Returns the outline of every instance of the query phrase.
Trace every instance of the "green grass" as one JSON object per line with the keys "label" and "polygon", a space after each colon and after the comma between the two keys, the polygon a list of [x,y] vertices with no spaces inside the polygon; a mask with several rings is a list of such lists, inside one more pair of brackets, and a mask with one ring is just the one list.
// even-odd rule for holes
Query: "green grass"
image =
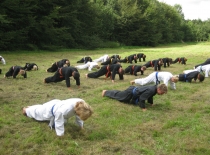
{"label": "green grass", "polygon": [[[165,45],[154,48],[138,47],[123,47],[114,49],[82,50],[63,50],[50,52],[42,51],[37,51],[32,53],[27,51],[11,52],[6,52],[1,54],[5,59],[7,63],[5,66],[0,63],[0,68],[4,71],[1,75],[0,82],[0,154],[19,154],[66,155],[66,154],[75,155],[84,154],[89,155],[102,154],[131,155],[135,154],[154,155],[194,155],[210,154],[210,125],[209,121],[210,111],[209,85],[210,79],[206,78],[203,83],[187,83],[179,82],[176,84],[177,90],[171,90],[169,85],[168,93],[162,96],[155,95],[154,100],[154,104],[153,108],[146,104],[148,109],[145,113],[137,106],[122,103],[105,97],[101,97],[102,89],[111,90],[115,89],[119,90],[123,90],[130,86],[129,82],[134,79],[148,76],[154,69],[148,68],[143,76],[138,73],[138,77],[130,75],[125,75],[125,79],[122,82],[116,75],[116,81],[113,85],[110,79],[104,81],[105,77],[101,77],[97,79],[86,79],[85,75],[89,70],[80,70],[81,80],[81,87],[79,90],[71,77],[72,92],[67,89],[64,81],[57,83],[44,84],[43,79],[54,74],[44,72],[54,62],[64,58],[68,58],[73,66],[77,65],[76,61],[81,59],[81,57],[88,55],[94,59],[106,54],[120,54],[122,58],[131,54],[143,52],[147,55],[147,61],[159,58],[169,57],[174,59],[178,57],[187,57],[187,65],[174,64],[166,68],[162,68],[162,71],[168,71],[174,74],[181,74],[183,70],[190,69],[196,64],[203,62],[210,57],[210,43],[191,44],[179,44]],[[82,98],[92,106],[94,110],[94,115],[85,122],[85,130],[81,132],[74,122],[74,118],[71,118],[65,128],[65,136],[61,138],[56,136],[55,131],[48,128],[48,122],[38,122],[34,120],[23,116],[21,111],[22,107],[35,104],[41,104],[56,98],[61,99],[73,98],[71,97],[78,97]],[[16,65],[24,66],[26,62],[34,62],[38,64],[40,70],[28,72],[28,78],[24,80],[21,76],[16,79],[4,79],[3,76],[11,66]],[[127,67],[130,64],[122,64],[123,68]],[[144,64],[144,62],[138,62],[138,64]]]}

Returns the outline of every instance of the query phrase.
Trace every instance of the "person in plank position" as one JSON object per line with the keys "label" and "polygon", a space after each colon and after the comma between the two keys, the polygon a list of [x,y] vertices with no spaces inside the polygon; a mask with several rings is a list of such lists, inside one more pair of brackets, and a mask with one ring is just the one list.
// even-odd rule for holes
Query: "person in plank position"
{"label": "person in plank position", "polygon": [[138,87],[132,86],[128,87],[127,89],[123,91],[117,90],[103,90],[102,93],[102,97],[106,96],[107,97],[117,100],[121,102],[135,104],[135,105],[139,105],[142,110],[145,111],[146,109],[145,103],[146,99],[152,106],[153,104],[153,96],[157,95],[155,94],[162,95],[166,93],[167,93],[167,86],[164,84],[159,84],[161,85],[145,86]]}
{"label": "person in plank position", "polygon": [[123,70],[121,65],[119,64],[111,64],[113,65],[108,65],[102,66],[100,70],[96,72],[91,72],[93,73],[86,74],[86,78],[97,78],[104,75],[107,77],[105,78],[111,77],[113,84],[114,82],[116,73],[117,74],[119,74],[120,81],[121,80],[125,79],[123,78],[124,70]]}
{"label": "person in plank position", "polygon": [[131,73],[129,74],[137,76],[137,72],[141,72],[141,75],[143,75],[145,70],[146,70],[146,66],[134,65],[130,65],[125,69],[125,73]]}
{"label": "person in plank position", "polygon": [[70,61],[67,59],[63,59],[61,60],[56,62],[52,64],[52,66],[45,71],[48,72],[52,72],[50,73],[56,72],[59,68],[63,67],[70,66]]}
{"label": "person in plank position", "polygon": [[38,65],[34,63],[26,63],[24,69],[27,71],[34,70],[34,71],[38,70]]}
{"label": "person in plank position", "polygon": [[27,74],[23,67],[19,66],[12,66],[12,68],[11,66],[9,70],[4,76],[4,78],[8,78],[12,76],[14,78],[16,78],[17,75],[20,75],[24,77],[25,78],[27,78]]}
{"label": "person in plank position", "polygon": [[161,83],[159,82],[163,82],[167,87],[169,82],[170,83],[171,89],[176,89],[175,83],[178,82],[178,76],[174,76],[169,72],[154,72],[152,73],[148,76],[144,78],[139,79],[135,79],[135,80],[129,82],[133,85],[134,84],[144,85],[152,83],[155,83],[157,85]]}
{"label": "person in plank position", "polygon": [[48,77],[44,79],[44,83],[57,82],[63,81],[64,80],[66,81],[66,85],[69,90],[70,88],[70,79],[71,75],[76,81],[76,84],[79,88],[80,86],[80,75],[77,69],[73,67],[63,67],[59,69],[58,69],[54,75],[55,76]]}
{"label": "person in plank position", "polygon": [[197,79],[198,80],[201,82],[204,81],[205,77],[203,73],[198,71],[192,71],[194,72],[190,72],[186,74],[181,74],[177,75],[179,79],[179,81],[186,82],[187,82],[191,83],[193,78],[195,83]]}
{"label": "person in plank position", "polygon": [[69,118],[75,116],[75,122],[79,125],[81,129],[83,129],[84,123],[84,121],[88,119],[93,113],[93,111],[90,105],[86,103],[83,99],[77,98],[69,98],[71,99],[63,100],[55,99],[47,102],[43,104],[38,104],[30,106],[24,107],[22,110],[23,115],[28,116],[26,117],[32,118],[38,121],[50,121],[49,126],[51,129],[54,128],[56,132],[57,136],[63,136],[65,131],[65,130],[64,126]]}

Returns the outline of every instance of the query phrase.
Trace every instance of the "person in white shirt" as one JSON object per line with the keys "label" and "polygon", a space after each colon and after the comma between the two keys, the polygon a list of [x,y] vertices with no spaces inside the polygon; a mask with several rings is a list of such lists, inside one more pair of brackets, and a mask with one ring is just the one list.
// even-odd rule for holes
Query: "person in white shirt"
{"label": "person in white shirt", "polygon": [[88,71],[92,71],[93,68],[95,68],[99,69],[100,68],[97,62],[89,62],[89,60],[86,64],[80,65],[75,66],[75,68],[80,69],[87,69],[88,67]]}
{"label": "person in white shirt", "polygon": [[183,73],[186,74],[187,74],[194,71],[203,72],[205,72],[205,77],[209,77],[210,69],[210,64],[206,65],[201,66],[201,65],[195,68],[196,69],[188,70],[184,70]]}
{"label": "person in white shirt", "polygon": [[176,89],[175,83],[178,81],[178,77],[177,76],[173,76],[170,72],[154,72],[152,73],[148,76],[144,78],[139,79],[135,79],[135,80],[129,82],[133,85],[134,84],[144,85],[152,83],[155,83],[157,85],[161,83],[159,82],[163,82],[168,88],[168,83],[170,83],[171,89]]}
{"label": "person in white shirt", "polygon": [[49,125],[51,129],[54,128],[56,132],[57,136],[63,136],[65,131],[64,127],[64,123],[66,123],[68,119],[69,118],[75,116],[75,121],[83,130],[83,125],[85,120],[86,120],[92,115],[93,111],[90,105],[87,104],[83,99],[77,98],[69,98],[71,99],[63,100],[55,99],[45,103],[43,105],[39,105],[41,104],[25,107],[22,110],[23,115],[34,119],[38,121],[50,121]]}
{"label": "person in white shirt", "polygon": [[2,64],[6,65],[6,63],[5,59],[1,56],[0,55],[0,60],[2,63]]}
{"label": "person in white shirt", "polygon": [[106,60],[110,57],[107,55],[105,55],[101,57],[92,61],[97,62],[103,62],[101,63],[108,61]]}

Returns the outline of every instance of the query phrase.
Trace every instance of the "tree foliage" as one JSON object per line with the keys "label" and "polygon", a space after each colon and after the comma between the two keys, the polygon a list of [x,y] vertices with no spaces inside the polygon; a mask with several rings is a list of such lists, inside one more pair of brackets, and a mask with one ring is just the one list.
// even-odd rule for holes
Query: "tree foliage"
{"label": "tree foliage", "polygon": [[29,50],[38,49],[71,48],[84,48],[91,49],[103,47],[106,47],[105,42],[117,42],[124,45],[133,46],[155,46],[161,44],[184,41],[205,41],[209,40],[210,32],[210,21],[192,20],[185,20],[181,5],[178,4],[171,6],[156,0],[70,0],[14,0],[2,0],[0,3],[0,51],[8,50],[31,49]]}

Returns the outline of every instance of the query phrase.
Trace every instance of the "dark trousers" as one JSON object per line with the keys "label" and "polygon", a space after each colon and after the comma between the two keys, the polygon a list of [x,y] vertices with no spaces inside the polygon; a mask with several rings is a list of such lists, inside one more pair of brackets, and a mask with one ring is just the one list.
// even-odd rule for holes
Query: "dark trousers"
{"label": "dark trousers", "polygon": [[4,75],[7,77],[13,76],[14,70],[12,66],[7,73]]}
{"label": "dark trousers", "polygon": [[54,72],[58,70],[58,67],[55,62],[51,67],[47,69],[47,72]]}
{"label": "dark trousers", "polygon": [[135,87],[136,86],[130,86],[130,87],[123,91],[115,90],[107,90],[104,95],[105,96],[109,97],[110,98],[115,99],[121,102],[128,103],[129,103],[133,96],[133,92],[132,92]]}
{"label": "dark trousers", "polygon": [[89,78],[97,78],[106,74],[107,73],[107,69],[104,67],[102,67],[99,71],[90,73],[88,75]]}
{"label": "dark trousers", "polygon": [[55,74],[54,75],[54,76],[46,78],[45,79],[46,84],[47,83],[54,82],[59,82],[65,80],[65,78],[59,74],[59,73],[58,69]]}

